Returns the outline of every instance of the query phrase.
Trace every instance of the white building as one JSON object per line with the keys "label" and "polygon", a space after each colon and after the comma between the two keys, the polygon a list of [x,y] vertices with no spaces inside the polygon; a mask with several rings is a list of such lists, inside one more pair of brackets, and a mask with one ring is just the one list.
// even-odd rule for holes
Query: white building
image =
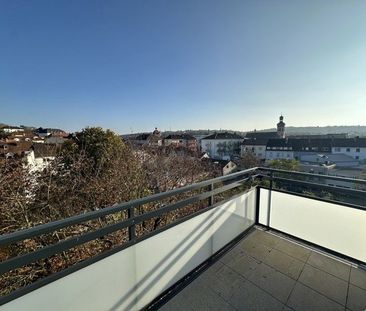
{"label": "white building", "polygon": [[332,145],[332,153],[335,154],[344,154],[350,156],[356,160],[362,161],[366,160],[366,138],[362,138],[356,137],[356,138],[334,139]]}
{"label": "white building", "polygon": [[265,160],[266,156],[266,149],[269,138],[254,138],[252,139],[244,139],[244,140],[241,145],[241,156],[244,156],[246,152],[247,153],[251,153],[259,159],[261,160]]}
{"label": "white building", "polygon": [[293,142],[292,140],[284,139],[270,139],[267,144],[266,150],[266,154],[265,158],[267,162],[268,161],[282,159],[290,160],[295,159],[294,149],[293,146]]}
{"label": "white building", "polygon": [[[277,124],[277,131],[269,132],[259,132],[255,131],[246,133],[246,135],[241,147],[241,155],[243,156],[246,152],[250,152],[262,161],[266,159],[266,149],[269,139],[276,139],[285,138],[285,124],[283,121],[284,117],[281,115]],[[283,156],[287,159],[287,153],[283,154],[279,153],[277,158],[282,158]],[[276,158],[277,152],[276,155],[272,154],[273,158]]]}
{"label": "white building", "polygon": [[15,126],[4,126],[6,127],[2,127],[1,130],[6,133],[24,132],[24,128],[19,127]]}
{"label": "white building", "polygon": [[233,157],[240,155],[240,146],[244,138],[235,133],[230,133],[226,132],[224,133],[215,133],[206,137],[201,140],[201,151],[207,153],[211,158],[216,159],[229,160]]}

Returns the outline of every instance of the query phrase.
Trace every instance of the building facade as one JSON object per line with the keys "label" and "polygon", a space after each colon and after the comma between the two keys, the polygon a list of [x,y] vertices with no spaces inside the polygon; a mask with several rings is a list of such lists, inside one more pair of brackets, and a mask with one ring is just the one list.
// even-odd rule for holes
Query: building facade
{"label": "building facade", "polygon": [[366,138],[361,138],[357,137],[355,138],[339,139],[335,139],[333,140],[332,149],[332,153],[337,154],[344,154],[350,156],[356,160],[362,161],[366,161]]}
{"label": "building facade", "polygon": [[173,134],[169,135],[165,138],[163,142],[164,146],[168,146],[181,147],[186,148],[194,152],[198,150],[198,148],[197,139],[191,135],[185,133],[183,134]]}
{"label": "building facade", "polygon": [[215,133],[206,137],[201,140],[201,151],[208,154],[211,158],[216,159],[229,160],[234,157],[240,156],[240,146],[244,138],[235,133],[223,132],[225,133]]}

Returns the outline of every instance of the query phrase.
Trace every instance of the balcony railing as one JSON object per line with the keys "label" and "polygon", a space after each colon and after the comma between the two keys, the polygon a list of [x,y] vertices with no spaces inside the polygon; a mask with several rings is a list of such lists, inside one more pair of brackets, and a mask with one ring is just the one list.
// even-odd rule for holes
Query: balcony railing
{"label": "balcony railing", "polygon": [[[232,241],[244,235],[252,226],[259,225],[281,232],[363,265],[366,261],[366,244],[364,240],[366,233],[366,181],[362,180],[265,168],[254,168],[246,170],[110,207],[8,234],[0,237],[0,248],[62,229],[117,213],[126,213],[126,218],[93,231],[85,233],[7,260],[0,263],[0,274],[4,274],[42,259],[49,257],[123,229],[127,230],[128,238],[126,242],[111,249],[10,293],[0,299],[0,303],[5,310],[27,309],[36,311],[47,299],[50,303],[58,301],[54,308],[65,309],[140,309],[146,306],[176,283],[216,254],[223,251]],[[207,204],[153,231],[138,235],[136,229],[141,223],[166,214],[184,209],[199,202],[207,202]],[[187,197],[171,204],[163,204],[157,209],[142,213],[137,211],[138,207],[154,202],[161,202],[184,193]]]}

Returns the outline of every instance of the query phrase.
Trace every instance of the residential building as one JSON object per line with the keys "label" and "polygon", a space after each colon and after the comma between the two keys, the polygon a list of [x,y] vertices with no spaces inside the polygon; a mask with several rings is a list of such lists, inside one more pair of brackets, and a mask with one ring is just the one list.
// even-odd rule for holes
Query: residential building
{"label": "residential building", "polygon": [[168,146],[181,147],[186,148],[192,151],[196,151],[198,150],[197,139],[191,135],[189,134],[183,133],[185,134],[171,134],[166,137],[163,142],[164,146]]}
{"label": "residential building", "polygon": [[263,138],[259,138],[255,139],[246,139],[242,142],[241,147],[241,156],[244,156],[245,153],[250,152],[254,155],[261,160],[265,160],[266,156],[266,150],[267,144],[269,139]]}
{"label": "residential building", "polygon": [[222,133],[216,133],[215,133],[206,137],[201,140],[201,151],[208,153],[209,156],[214,159],[230,160],[233,157],[240,155],[240,145],[243,141],[243,137],[235,133],[224,132]]}
{"label": "residential building", "polygon": [[281,115],[277,124],[277,131],[269,132],[259,132],[255,131],[246,133],[244,140],[241,146],[241,153],[242,157],[246,152],[251,152],[262,161],[266,159],[266,149],[269,139],[278,139],[285,138],[285,124],[283,121],[284,117]]}
{"label": "residential building", "polygon": [[28,141],[23,141],[7,140],[3,140],[1,141],[0,142],[0,156],[8,158],[21,157],[23,157],[26,153],[26,152],[30,150],[32,143]]}
{"label": "residential building", "polygon": [[24,128],[15,126],[5,126],[0,129],[0,130],[6,133],[7,133],[24,132]]}
{"label": "residential building", "polygon": [[142,146],[162,146],[163,144],[163,139],[160,132],[156,127],[152,133],[142,133],[137,135],[133,137],[130,136],[128,139],[133,145]]}
{"label": "residential building", "polygon": [[294,154],[293,145],[293,141],[288,139],[270,139],[267,144],[266,149],[266,161],[281,159],[291,160],[295,158]]}
{"label": "residential building", "polygon": [[283,159],[291,159],[300,160],[301,156],[307,154],[317,154],[315,153],[330,154],[331,152],[331,139],[295,139],[288,138],[284,139],[270,139],[267,144],[266,151],[266,160]]}
{"label": "residential building", "polygon": [[358,137],[354,138],[340,139],[334,139],[332,143],[332,153],[338,154],[341,153],[348,155],[355,159],[355,160],[364,161],[366,160],[366,137],[362,138]]}

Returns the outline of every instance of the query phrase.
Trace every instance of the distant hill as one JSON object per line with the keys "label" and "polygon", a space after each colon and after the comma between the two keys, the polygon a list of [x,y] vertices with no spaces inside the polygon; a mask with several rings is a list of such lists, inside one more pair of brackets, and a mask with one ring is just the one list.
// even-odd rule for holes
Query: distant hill
{"label": "distant hill", "polygon": [[[303,127],[298,127],[286,126],[286,135],[304,135],[327,134],[337,134],[346,133],[352,136],[366,136],[366,126],[329,126],[319,127],[315,126]],[[270,129],[262,130],[260,131],[276,131],[275,127]]]}

